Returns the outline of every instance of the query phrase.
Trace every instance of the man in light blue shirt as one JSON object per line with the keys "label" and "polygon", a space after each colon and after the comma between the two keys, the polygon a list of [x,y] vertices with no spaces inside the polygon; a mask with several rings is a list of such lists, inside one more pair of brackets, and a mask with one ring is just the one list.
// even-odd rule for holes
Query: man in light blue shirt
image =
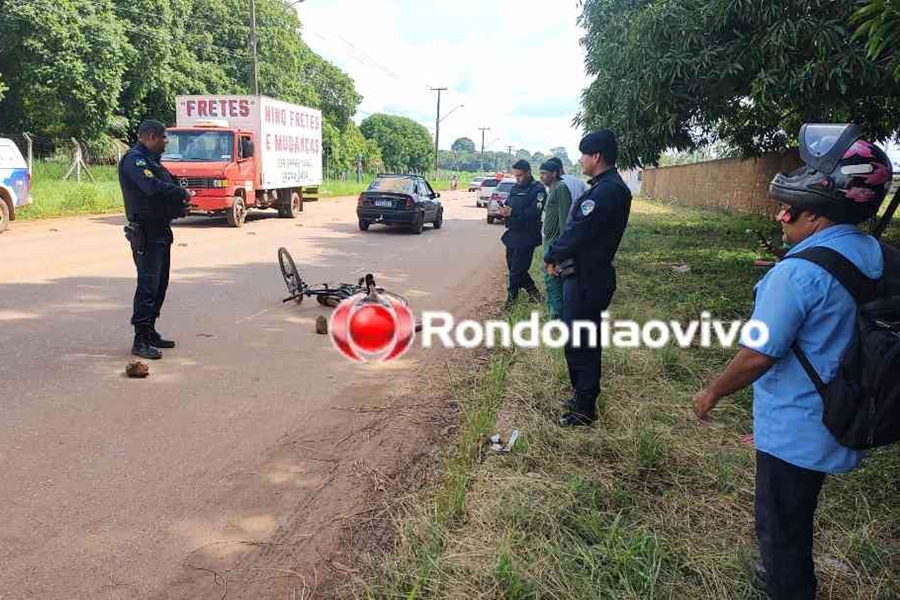
{"label": "man in light blue shirt", "polygon": [[755,501],[756,527],[763,568],[757,568],[771,599],[814,600],[817,585],[812,554],[814,513],[825,475],[848,472],[860,465],[861,453],[840,445],[823,424],[823,400],[791,348],[796,344],[806,355],[824,382],[832,379],[855,331],[857,307],[850,293],[831,274],[812,262],[789,257],[812,247],[829,247],[847,258],[872,280],[882,277],[883,259],[879,242],[854,226],[877,213],[891,183],[891,164],[886,155],[872,143],[861,139],[856,126],[806,125],[801,129],[800,154],[806,165],[791,175],[777,174],[770,187],[770,194],[782,206],[777,218],[781,223],[785,241],[793,248],[757,285],[753,318],[767,325],[769,337],[766,343],[749,348],[751,340],[742,340],[743,347],[723,373],[694,398],[694,413],[704,421],[720,399],[753,383],[754,436],[757,468]]}

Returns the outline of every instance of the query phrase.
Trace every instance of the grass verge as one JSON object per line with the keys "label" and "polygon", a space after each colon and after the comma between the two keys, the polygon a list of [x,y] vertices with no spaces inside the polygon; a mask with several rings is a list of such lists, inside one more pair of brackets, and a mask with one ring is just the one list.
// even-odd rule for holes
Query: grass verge
{"label": "grass verge", "polygon": [[[468,411],[462,435],[440,468],[439,484],[404,508],[398,519],[398,545],[389,553],[372,561],[372,572],[356,594],[363,598],[571,599],[704,598],[763,598],[753,587],[744,562],[755,553],[753,510],[754,453],[739,440],[752,427],[750,391],[722,402],[710,426],[696,424],[689,411],[691,397],[734,353],[728,349],[605,350],[601,421],[588,431],[562,431],[552,425],[568,387],[563,353],[545,348],[493,354],[491,365],[503,364],[505,387],[494,400],[498,379],[493,379],[490,406],[497,406],[497,422],[486,422],[493,408],[471,423]],[[750,313],[753,285],[763,273],[750,265],[757,255],[750,227],[774,233],[772,222],[639,200],[618,258],[619,288],[611,310],[613,319],[690,319],[709,309],[718,319],[745,318]],[[856,473],[828,479],[817,516],[816,550],[822,598],[891,600],[900,596],[900,446],[874,452]],[[485,432],[508,431],[515,425],[524,434],[513,454],[504,456],[481,456]],[[689,264],[688,273],[675,272],[671,266]],[[466,461],[455,459],[464,448]],[[472,389],[473,399],[484,392]]]}

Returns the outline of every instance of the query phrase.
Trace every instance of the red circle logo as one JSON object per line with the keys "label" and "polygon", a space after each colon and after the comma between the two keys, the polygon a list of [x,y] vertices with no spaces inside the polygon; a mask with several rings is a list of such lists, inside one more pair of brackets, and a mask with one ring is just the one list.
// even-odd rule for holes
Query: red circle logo
{"label": "red circle logo", "polygon": [[413,340],[415,327],[413,314],[403,302],[388,296],[381,296],[376,302],[362,293],[343,301],[331,315],[330,329],[332,340],[338,350],[351,360],[363,362],[385,361],[397,358],[407,351]]}

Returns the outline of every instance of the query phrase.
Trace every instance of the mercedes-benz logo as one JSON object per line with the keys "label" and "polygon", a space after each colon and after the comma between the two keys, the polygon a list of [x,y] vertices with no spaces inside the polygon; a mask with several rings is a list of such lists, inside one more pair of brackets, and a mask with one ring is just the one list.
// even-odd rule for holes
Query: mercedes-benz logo
{"label": "mercedes-benz logo", "polygon": [[186,178],[181,178],[179,184],[180,182],[181,187],[187,188],[189,184],[188,179]]}

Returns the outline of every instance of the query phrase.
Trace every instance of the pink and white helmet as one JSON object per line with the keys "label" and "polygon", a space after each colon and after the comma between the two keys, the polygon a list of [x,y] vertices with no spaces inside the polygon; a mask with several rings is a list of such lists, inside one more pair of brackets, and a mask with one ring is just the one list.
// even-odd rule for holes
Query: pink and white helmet
{"label": "pink and white helmet", "polygon": [[848,124],[806,124],[801,127],[799,143],[800,156],[805,165],[793,173],[776,175],[770,185],[770,195],[777,201],[799,209],[822,215],[838,222],[859,223],[875,215],[891,186],[893,173],[891,163],[885,152],[873,143],[863,139],[859,126]]}

